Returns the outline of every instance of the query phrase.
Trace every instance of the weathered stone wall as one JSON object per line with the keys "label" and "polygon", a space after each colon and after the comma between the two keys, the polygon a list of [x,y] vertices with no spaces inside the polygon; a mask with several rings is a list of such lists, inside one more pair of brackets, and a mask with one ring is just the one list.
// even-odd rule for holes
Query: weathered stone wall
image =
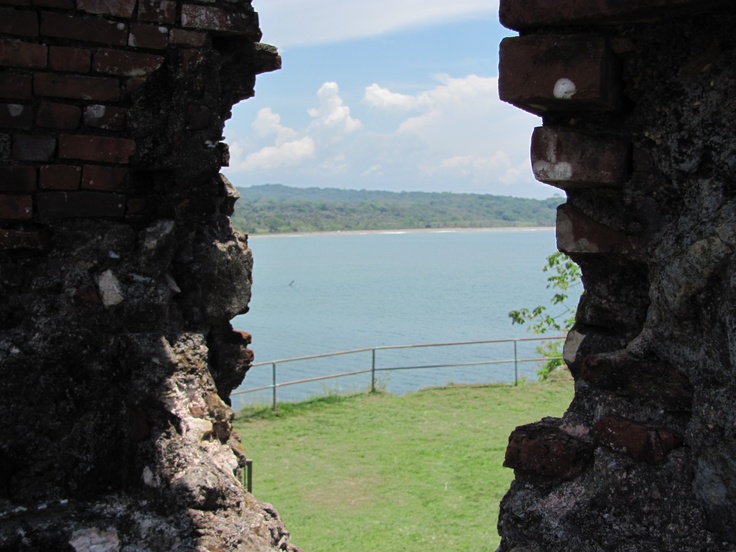
{"label": "weathered stone wall", "polygon": [[229,219],[237,193],[218,172],[229,156],[221,134],[233,103],[252,95],[256,74],[278,68],[280,61],[274,48],[260,44],[259,20],[249,1],[93,0],[1,0],[0,5],[0,421],[0,550],[289,550],[288,535],[273,508],[254,499],[239,483],[245,458],[238,436],[232,432],[228,394],[239,384],[252,359],[248,334],[232,330],[230,319],[248,308],[252,260],[246,237],[232,230]]}
{"label": "weathered stone wall", "polygon": [[729,1],[652,0],[587,2],[572,0],[501,0],[501,21],[522,34],[501,43],[500,92],[503,99],[543,117],[544,124],[532,136],[531,157],[536,178],[567,191],[567,203],[558,210],[557,245],[581,265],[585,290],[564,353],[575,380],[575,398],[562,419],[549,419],[516,429],[509,441],[505,465],[515,469],[516,478],[503,502],[499,525],[502,551],[528,552],[579,551],[736,551],[736,321],[736,33],[736,7]]}

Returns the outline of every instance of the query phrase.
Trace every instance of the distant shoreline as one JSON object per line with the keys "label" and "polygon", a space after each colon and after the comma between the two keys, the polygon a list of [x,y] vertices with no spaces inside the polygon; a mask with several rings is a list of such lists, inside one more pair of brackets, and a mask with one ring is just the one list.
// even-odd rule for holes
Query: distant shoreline
{"label": "distant shoreline", "polygon": [[283,233],[270,233],[248,234],[249,239],[262,238],[299,237],[317,235],[357,235],[380,234],[398,234],[421,233],[449,233],[472,232],[513,231],[545,231],[554,230],[554,226],[521,226],[517,227],[511,226],[505,227],[471,228],[432,228],[400,229],[370,230],[356,230],[313,232]]}

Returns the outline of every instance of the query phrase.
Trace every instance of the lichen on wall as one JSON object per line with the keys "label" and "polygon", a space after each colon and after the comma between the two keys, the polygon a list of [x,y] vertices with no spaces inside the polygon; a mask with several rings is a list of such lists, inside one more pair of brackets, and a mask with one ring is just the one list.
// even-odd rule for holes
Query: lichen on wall
{"label": "lichen on wall", "polygon": [[295,550],[276,511],[247,492],[241,483],[246,452],[233,428],[228,395],[240,383],[252,360],[249,334],[233,330],[229,320],[248,309],[253,259],[245,236],[232,229],[229,219],[238,193],[218,171],[229,159],[221,134],[233,104],[254,94],[255,75],[281,66],[275,48],[260,43],[258,19],[249,2],[145,0],[48,0],[41,2],[3,2],[0,17],[0,419],[0,550]]}

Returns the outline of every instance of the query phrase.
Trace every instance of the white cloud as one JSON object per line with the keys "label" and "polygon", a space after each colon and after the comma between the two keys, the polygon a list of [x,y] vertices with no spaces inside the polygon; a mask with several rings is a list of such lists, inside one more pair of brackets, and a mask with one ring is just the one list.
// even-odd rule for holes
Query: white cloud
{"label": "white cloud", "polygon": [[420,113],[403,119],[398,123],[395,135],[406,140],[411,138],[422,153],[403,160],[406,165],[413,162],[416,172],[433,181],[452,182],[469,190],[498,186],[511,188],[503,193],[514,193],[513,185],[533,183],[529,165],[528,144],[531,131],[538,119],[500,101],[497,92],[497,78],[470,75],[460,78],[437,75],[438,84],[433,88],[411,95],[396,93],[377,84],[366,87],[363,101],[372,107],[386,112],[413,109]]}
{"label": "white cloud", "polygon": [[238,172],[258,170],[267,170],[279,167],[296,165],[315,156],[316,148],[314,140],[308,136],[299,137],[299,133],[295,130],[281,124],[280,116],[267,107],[258,111],[255,120],[251,123],[251,127],[255,132],[255,136],[260,142],[272,141],[273,145],[264,146],[256,151],[247,153],[250,144],[240,139],[236,139],[229,145],[230,153],[230,163],[229,172]]}
{"label": "white cloud", "polygon": [[[500,129],[498,123],[498,113],[513,112],[516,117],[516,110],[500,102],[497,93],[497,77],[481,77],[473,74],[460,78],[452,78],[446,75],[435,76],[438,83],[435,87],[412,95],[397,93],[376,84],[366,87],[363,102],[384,113],[413,111],[418,114],[403,118],[396,126],[396,136],[403,140],[411,139],[423,147],[424,155],[415,160],[416,166],[426,177],[445,173],[446,179],[452,169],[456,169],[458,175],[467,175],[473,172],[494,180],[496,175],[489,172],[488,167],[499,168],[498,159],[503,159],[505,149],[513,146],[496,139],[507,129]],[[492,155],[488,151],[498,153]]]}
{"label": "white cloud", "polygon": [[256,152],[247,155],[242,165],[231,167],[236,171],[239,169],[244,171],[270,169],[296,165],[307,159],[314,157],[316,149],[315,141],[310,136],[306,136],[300,139],[282,143],[278,145],[265,147]]}
{"label": "white cloud", "polygon": [[[532,129],[540,120],[500,101],[497,92],[497,78],[473,75],[457,78],[439,75],[435,86],[412,94],[401,93],[376,83],[364,88],[363,101],[354,106],[347,105],[336,82],[325,82],[316,93],[316,105],[307,111],[311,118],[301,129],[282,124],[280,115],[267,108],[260,109],[251,125],[253,133],[247,139],[240,137],[231,145],[231,172],[245,172],[253,183],[276,182],[299,186],[351,187],[360,182],[360,187],[372,189],[457,191],[543,197],[549,196],[549,189],[534,182],[530,167],[528,147]],[[352,114],[351,106],[361,113],[360,119]]]}
{"label": "white cloud", "polygon": [[350,108],[344,104],[342,99],[339,95],[339,88],[336,82],[326,82],[320,88],[317,93],[319,103],[319,107],[309,109],[308,112],[310,116],[316,119],[312,124],[312,128],[322,128],[329,129],[330,132],[339,132],[350,133],[360,129],[363,125],[360,121],[351,117],[350,112]]}
{"label": "white cloud", "polygon": [[426,106],[426,111],[420,115],[408,119],[401,124],[400,131],[421,134],[432,133],[437,127],[457,121],[453,126],[459,127],[483,117],[494,107],[500,103],[497,93],[497,77],[480,77],[476,75],[469,75],[463,78],[452,78],[446,75],[438,75],[440,85],[429,91],[424,92],[417,97],[417,103]]}
{"label": "white cloud", "polygon": [[296,138],[298,134],[295,130],[281,125],[279,115],[272,112],[271,108],[264,108],[259,110],[255,119],[251,126],[253,127],[257,135],[263,137],[268,137],[275,136],[276,143],[277,145],[285,143]]}
{"label": "white cloud", "polygon": [[365,94],[363,100],[366,104],[372,107],[386,109],[410,110],[419,106],[419,97],[393,92],[374,83],[365,89]]}
{"label": "white cloud", "polygon": [[[350,108],[345,105],[339,94],[339,88],[335,82],[328,82],[323,84],[317,92],[318,107],[309,109],[308,113],[313,119],[309,126],[302,132],[281,124],[281,117],[269,108],[260,109],[251,125],[256,135],[248,142],[242,139],[236,139],[230,145],[230,173],[268,170],[297,166],[314,159],[319,154],[318,165],[321,169],[335,173],[344,171],[347,166],[345,153],[334,151],[334,145],[340,143],[342,137],[362,129],[362,123],[350,115]],[[260,148],[255,151],[248,153],[248,149]]]}
{"label": "white cloud", "polygon": [[253,5],[259,14],[264,35],[263,41],[277,46],[282,49],[296,45],[323,44],[368,37],[407,28],[431,25],[485,15],[495,17],[498,9],[498,0],[458,0],[435,2],[424,0],[361,0],[357,1],[335,0],[256,0]]}

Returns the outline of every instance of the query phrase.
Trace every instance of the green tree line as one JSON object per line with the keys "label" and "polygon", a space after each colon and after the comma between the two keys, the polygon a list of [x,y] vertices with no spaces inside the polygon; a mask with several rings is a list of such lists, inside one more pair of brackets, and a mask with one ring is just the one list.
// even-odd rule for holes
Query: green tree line
{"label": "green tree line", "polygon": [[239,230],[252,234],[298,232],[302,233],[328,231],[506,227],[537,226],[554,226],[556,208],[564,199],[557,197],[541,200],[483,194],[373,191],[326,188],[295,188],[277,184],[267,184],[245,188],[238,188],[241,197],[236,204],[232,222]]}

